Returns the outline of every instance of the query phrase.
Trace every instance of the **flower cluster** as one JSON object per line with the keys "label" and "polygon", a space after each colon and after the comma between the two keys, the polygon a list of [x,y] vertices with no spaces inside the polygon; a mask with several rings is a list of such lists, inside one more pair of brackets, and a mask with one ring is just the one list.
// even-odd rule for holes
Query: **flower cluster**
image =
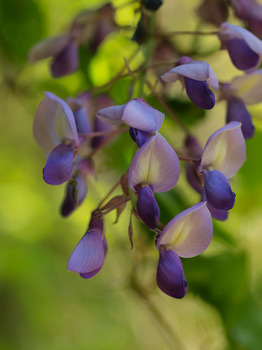
{"label": "flower cluster", "polygon": [[[216,75],[207,62],[193,59],[188,56],[179,57],[173,67],[158,78],[156,71],[154,78],[159,83],[160,91],[156,93],[149,80],[143,80],[144,84],[161,104],[163,111],[153,107],[140,95],[130,99],[125,104],[117,105],[105,94],[96,95],[97,87],[65,101],[50,92],[46,92],[37,110],[33,127],[35,139],[48,156],[43,171],[43,178],[46,183],[53,185],[66,184],[65,196],[60,210],[63,216],[68,216],[82,203],[87,194],[87,178],[95,172],[95,161],[97,150],[101,150],[115,137],[120,133],[126,133],[135,143],[136,151],[125,173],[92,213],[88,229],[75,248],[69,259],[67,268],[85,279],[89,279],[98,273],[103,267],[108,248],[105,236],[104,223],[105,215],[116,209],[118,217],[127,207],[129,201],[131,213],[150,230],[154,233],[155,244],[159,254],[156,276],[157,284],[164,293],[174,298],[183,298],[187,291],[187,284],[180,258],[191,258],[204,252],[210,244],[213,233],[212,217],[219,220],[227,220],[228,212],[234,207],[236,194],[232,191],[229,181],[240,169],[246,158],[245,140],[254,136],[254,126],[246,105],[260,102],[262,98],[261,86],[262,74],[258,68],[262,59],[262,41],[244,28],[221,21],[215,25],[220,25],[220,30],[214,34],[221,43],[221,48],[226,49],[235,67],[245,72],[243,75],[235,77],[229,83],[219,83]],[[31,62],[42,58],[52,56],[51,70],[54,77],[62,76],[73,72],[77,67],[77,46],[92,39],[92,47],[95,51],[106,35],[115,29],[114,16],[115,10],[108,4],[96,11],[83,13],[74,20],[70,33],[38,44],[31,51],[30,56]],[[169,84],[179,80],[186,92],[189,98],[198,108],[209,110],[215,107],[216,101],[227,101],[226,124],[211,134],[203,148],[197,139],[174,113],[166,99]],[[170,191],[176,186],[181,173],[180,160],[186,162],[185,172],[189,185],[200,194],[199,202],[179,213],[165,225],[160,220],[161,209],[154,194]],[[172,117],[185,134],[184,147],[180,152],[160,133],[165,117],[164,111]],[[155,11],[162,5],[162,1],[141,1],[143,16]],[[208,11],[212,6],[210,1],[205,1],[197,12],[204,18],[208,19]],[[145,62],[133,73],[127,62],[127,71],[132,75],[141,73],[146,75]],[[118,185],[122,187],[122,194],[109,198]],[[220,1],[215,1],[216,7],[224,11]],[[116,76],[113,81],[123,78],[124,74]],[[90,20],[92,35],[87,31]],[[151,69],[155,68],[155,55]],[[220,16],[225,20],[227,12]],[[150,34],[150,30],[146,30],[146,37]],[[239,6],[236,11],[241,12]],[[250,15],[247,19],[251,23]]]}

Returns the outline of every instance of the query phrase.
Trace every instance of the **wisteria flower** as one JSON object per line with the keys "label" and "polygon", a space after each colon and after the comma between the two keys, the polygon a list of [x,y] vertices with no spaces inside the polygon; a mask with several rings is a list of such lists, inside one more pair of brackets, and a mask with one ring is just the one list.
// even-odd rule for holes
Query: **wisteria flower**
{"label": "wisteria flower", "polygon": [[153,133],[159,130],[164,120],[164,114],[148,105],[145,100],[139,98],[135,98],[124,105],[110,106],[112,107],[105,108],[97,112],[96,116],[103,121],[110,124],[115,125],[119,125],[123,123],[127,124],[131,127],[139,130],[144,132]]}
{"label": "wisteria flower", "polygon": [[52,57],[51,65],[50,67],[52,76],[56,78],[71,74],[77,70],[78,66],[78,44],[76,39],[73,33],[68,33],[63,35],[55,37],[49,38],[43,41],[38,43],[30,50],[29,55],[29,59],[31,63],[33,63],[39,60],[47,58]]}
{"label": "wisteria flower", "polygon": [[74,115],[67,103],[52,93],[46,92],[44,97],[39,106],[34,119],[33,130],[34,136],[39,145],[44,149],[48,157],[45,167],[43,170],[43,177],[46,182],[53,185],[58,185],[67,181],[73,175],[73,169],[74,159],[78,151],[80,144],[80,140],[78,136]]}
{"label": "wisteria flower", "polygon": [[222,84],[220,94],[220,99],[227,101],[227,109],[226,122],[228,123],[231,121],[237,121],[241,122],[241,129],[245,138],[247,139],[253,137],[255,129],[251,119],[251,116],[246,106],[246,105],[258,103],[262,101],[262,93],[261,89],[262,79],[262,70],[258,70],[252,73],[233,78],[231,82],[227,84]]}
{"label": "wisteria flower", "polygon": [[201,19],[212,24],[216,26],[218,26],[226,20],[228,16],[228,8],[226,2],[223,0],[203,0],[203,1],[197,9],[197,13]]}
{"label": "wisteria flower", "polygon": [[232,62],[239,70],[247,71],[254,70],[259,66],[261,62],[262,52],[262,41],[250,32],[247,30],[241,27],[227,23],[223,23],[220,27],[220,31],[218,35],[222,45],[221,48],[223,49],[227,49]]}
{"label": "wisteria flower", "polygon": [[79,158],[76,162],[75,169],[75,173],[72,178],[68,181],[65,192],[65,196],[61,206],[61,215],[65,217],[69,216],[75,209],[81,205],[85,198],[87,194],[87,176],[90,174],[94,174],[94,170],[93,165],[90,159],[83,159]]}
{"label": "wisteria flower", "polygon": [[248,30],[260,37],[262,36],[262,5],[257,2],[258,1],[252,0],[231,0],[231,5],[236,15],[236,16],[245,21]]}
{"label": "wisteria flower", "polygon": [[78,243],[70,257],[68,262],[67,269],[80,274],[82,278],[88,279],[92,277],[98,273],[101,269],[104,263],[105,258],[107,251],[107,244],[106,239],[104,235],[104,231],[103,222],[101,218],[92,218],[90,222],[89,227],[87,231]]}
{"label": "wisteria flower", "polygon": [[166,294],[172,297],[179,298],[183,298],[187,291],[187,285],[181,261],[179,257],[188,258],[194,257],[202,253],[209,245],[212,239],[213,231],[212,219],[209,210],[207,209],[206,202],[201,202],[182,212],[169,222],[165,227],[157,240],[156,245],[160,255],[157,270],[157,283],[160,289]]}
{"label": "wisteria flower", "polygon": [[138,199],[137,206],[138,214],[148,227],[155,228],[159,218],[159,208],[155,199],[154,193],[169,191],[177,183],[180,173],[180,165],[178,157],[173,149],[161,134],[157,133],[150,137],[138,151],[135,155],[129,167],[128,179],[129,185],[133,191],[138,192]]}
{"label": "wisteria flower", "polygon": [[187,94],[191,101],[199,107],[207,110],[213,108],[215,103],[215,97],[213,91],[208,87],[210,86],[217,90],[219,86],[217,78],[215,74],[208,63],[203,61],[195,61],[188,57],[184,56],[179,61],[178,65],[162,76],[163,81],[170,83],[175,81],[180,80],[185,87]]}
{"label": "wisteria flower", "polygon": [[235,195],[231,188],[228,180],[237,172],[245,161],[246,155],[245,141],[241,129],[241,123],[237,122],[231,122],[224,126],[211,135],[206,144],[198,162],[196,162],[194,166],[189,165],[186,175],[191,186],[202,195],[202,200],[207,201],[207,205],[213,217],[219,220],[225,220],[228,214],[227,211],[233,208],[235,201]]}
{"label": "wisteria flower", "polygon": [[107,35],[115,29],[114,20],[114,10],[111,4],[106,4],[98,10],[90,10],[80,14],[74,19],[69,32],[62,35],[46,39],[36,44],[29,52],[29,61],[32,63],[50,57],[52,58],[50,67],[52,76],[56,78],[74,73],[77,69],[79,64],[78,49],[79,45],[90,45],[91,49],[94,53]]}

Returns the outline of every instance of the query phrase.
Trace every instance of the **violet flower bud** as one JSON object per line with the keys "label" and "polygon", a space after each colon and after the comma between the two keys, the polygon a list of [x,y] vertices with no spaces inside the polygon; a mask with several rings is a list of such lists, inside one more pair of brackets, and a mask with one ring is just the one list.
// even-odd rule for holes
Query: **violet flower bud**
{"label": "violet flower bud", "polygon": [[159,288],[166,294],[172,297],[177,298],[183,298],[187,291],[187,282],[185,278],[182,264],[180,259],[178,255],[174,251],[163,249],[159,251],[160,255],[158,264],[157,269],[157,283]]}
{"label": "violet flower bud", "polygon": [[137,210],[140,217],[148,227],[153,229],[157,226],[160,214],[160,210],[156,200],[154,196],[153,192],[149,186],[145,186],[140,189],[138,189],[138,195]]}
{"label": "violet flower bud", "polygon": [[92,277],[98,273],[101,269],[104,263],[105,257],[107,250],[107,245],[105,237],[103,233],[103,223],[101,227],[101,218],[98,218],[98,221],[93,221],[93,223],[91,218],[90,226],[88,230],[78,243],[70,257],[68,262],[67,269],[80,274],[81,277],[87,279]]}

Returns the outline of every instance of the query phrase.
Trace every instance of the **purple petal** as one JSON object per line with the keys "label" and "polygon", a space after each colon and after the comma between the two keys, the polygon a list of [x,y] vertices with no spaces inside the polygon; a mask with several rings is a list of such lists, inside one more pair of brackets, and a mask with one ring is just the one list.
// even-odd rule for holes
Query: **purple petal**
{"label": "purple petal", "polygon": [[133,99],[127,103],[124,109],[122,117],[123,121],[128,125],[132,127],[146,132],[153,133],[160,129],[164,120],[164,114],[148,105],[144,100],[140,99]]}
{"label": "purple petal", "polygon": [[131,127],[129,129],[129,133],[133,141],[141,148],[143,145],[148,139],[150,135],[150,133],[142,131],[139,130]]}
{"label": "purple petal", "polygon": [[213,92],[209,89],[207,84],[206,81],[199,81],[188,78],[185,78],[185,86],[188,97],[190,98],[192,102],[200,108],[206,109],[208,110],[213,108],[215,104],[215,97]]}
{"label": "purple petal", "polygon": [[70,179],[73,173],[74,148],[72,145],[67,145],[61,144],[56,147],[50,154],[48,158],[45,166],[43,170],[43,177],[45,182],[52,185],[58,185],[63,183]]}
{"label": "purple petal", "polygon": [[33,63],[39,60],[49,57],[55,56],[57,55],[68,45],[70,38],[68,34],[65,35],[49,38],[36,44],[34,47],[32,47],[29,53],[29,61]]}
{"label": "purple petal", "polygon": [[226,41],[226,43],[227,49],[233,64],[235,65],[235,67],[241,70],[248,70],[252,68],[253,67],[257,66],[260,58],[258,54],[253,51],[247,44],[244,40],[237,38],[233,38],[235,39],[230,39]]}
{"label": "purple petal", "polygon": [[244,103],[241,99],[234,97],[233,97],[228,100],[227,111],[226,122],[228,123],[232,121],[236,121],[241,122],[241,129],[243,134],[246,140],[247,139],[253,137],[255,129],[254,125],[252,124],[251,117]]}
{"label": "purple petal", "polygon": [[205,183],[205,190],[207,201],[215,208],[221,210],[228,210],[232,209],[235,203],[235,195],[231,188],[231,187],[225,175],[216,169],[212,171],[204,171]]}
{"label": "purple petal", "polygon": [[78,66],[78,45],[75,41],[71,40],[65,48],[55,56],[51,64],[51,68],[52,76],[56,78],[71,74],[77,70]]}
{"label": "purple petal", "polygon": [[[115,128],[111,125],[102,121],[99,118],[95,117],[94,125],[94,129],[96,132],[105,131],[109,131],[114,129]],[[109,136],[101,136],[97,137],[93,137],[91,143],[92,148],[95,149],[99,147],[106,139]]]}
{"label": "purple petal", "polygon": [[[61,207],[61,215],[65,217],[69,216],[83,201],[85,198],[87,193],[87,189],[86,176],[76,176],[75,178],[74,176],[75,184],[75,185],[69,182],[66,188],[66,192],[64,200]],[[73,192],[77,192],[76,194]]]}
{"label": "purple petal", "polygon": [[97,274],[102,268],[102,265],[101,267],[89,273],[80,273],[80,276],[85,279],[87,279],[91,278]]}
{"label": "purple petal", "polygon": [[206,202],[201,202],[182,212],[173,219],[166,225],[157,242],[157,248],[159,249],[162,245],[169,249],[171,249],[177,253],[180,257],[193,257],[203,252],[208,246],[212,238],[213,232],[212,218],[208,209],[207,210]]}
{"label": "purple petal", "polygon": [[166,294],[172,297],[177,298],[183,298],[187,291],[187,282],[185,278],[183,269],[181,261],[179,257],[176,253],[171,250],[164,250],[160,251],[160,255],[157,270],[157,283],[159,288]]}
{"label": "purple petal", "polygon": [[225,126],[221,128],[211,135],[207,142],[203,152],[202,158],[199,170],[202,171],[203,167],[218,170],[225,174],[227,178],[231,178],[240,168],[244,162],[246,158],[246,150],[245,141],[241,129],[241,124],[238,122],[231,122]]}
{"label": "purple petal", "polygon": [[138,190],[138,195],[137,210],[140,217],[148,227],[153,229],[157,226],[160,214],[160,211],[156,200],[152,191],[150,187],[146,186]]}
{"label": "purple petal", "polygon": [[180,165],[178,157],[173,149],[161,134],[157,133],[149,139],[138,151],[135,155],[129,167],[128,179],[130,187],[134,190],[137,185],[149,185],[154,192],[164,192],[169,190],[175,186],[180,174]]}
{"label": "purple petal", "polygon": [[201,157],[203,152],[203,149],[196,138],[194,136],[190,135],[188,135],[185,140],[185,146],[187,153],[190,157],[192,157],[196,158],[200,160]]}
{"label": "purple petal", "polygon": [[33,126],[33,130],[34,136],[39,145],[42,147],[47,154],[51,152],[53,148],[64,142],[64,140],[73,140],[78,147],[80,143],[77,131],[75,121],[73,113],[71,109],[66,102],[61,99],[52,93],[46,92],[44,97],[41,102],[36,113]]}
{"label": "purple petal", "polygon": [[[211,204],[207,202],[207,207],[210,212],[211,216],[216,219],[222,221],[223,221],[227,220],[228,216],[228,211],[226,210],[221,210],[214,208]],[[202,201],[207,201],[205,191],[203,188]]]}
{"label": "purple petal", "polygon": [[208,63],[203,61],[191,61],[191,62],[177,66],[162,76],[161,77],[164,81],[169,82],[173,82],[175,81],[181,76],[195,80],[202,81],[207,81],[207,83],[215,89],[217,90],[219,86],[219,84],[217,78],[215,74]]}
{"label": "purple petal", "polygon": [[196,167],[190,164],[186,164],[186,178],[189,183],[194,190],[201,194],[202,192],[202,187],[200,179],[197,173]]}
{"label": "purple petal", "polygon": [[197,9],[197,13],[200,18],[204,21],[208,22],[216,26],[218,26],[225,21],[228,16],[228,7],[225,1],[223,0],[204,0]]}
{"label": "purple petal", "polygon": [[[89,230],[81,239],[74,250],[70,257],[68,262],[67,269],[81,274],[92,274],[92,276],[100,270],[104,263],[105,254],[104,249],[104,245],[102,239],[102,235],[100,230],[95,229],[93,230]],[[82,277],[86,278],[85,276]]]}
{"label": "purple petal", "polygon": [[92,131],[92,129],[88,115],[88,110],[86,106],[83,106],[78,108],[74,111],[74,115],[77,131],[79,133],[88,133]]}
{"label": "purple petal", "polygon": [[261,56],[262,52],[262,44],[261,40],[257,38],[257,37],[247,30],[239,26],[230,24],[228,23],[224,23],[220,26],[220,30],[219,37],[222,43],[222,46],[226,46],[226,42],[229,40],[234,39],[236,38],[241,39],[248,45],[250,49],[260,56]]}

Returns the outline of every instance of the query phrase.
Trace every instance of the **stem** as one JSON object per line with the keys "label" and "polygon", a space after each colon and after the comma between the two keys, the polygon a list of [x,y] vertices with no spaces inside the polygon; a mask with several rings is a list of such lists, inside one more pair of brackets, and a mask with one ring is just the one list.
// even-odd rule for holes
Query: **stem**
{"label": "stem", "polygon": [[124,204],[130,200],[127,196],[126,198],[124,198],[122,202],[118,203],[118,205],[107,210],[103,212],[103,215],[106,215],[112,211],[116,209],[120,206]]}
{"label": "stem", "polygon": [[192,163],[197,163],[195,162],[199,161],[199,159],[193,158],[182,156],[177,154],[177,155],[180,160],[188,162],[194,164]]}
{"label": "stem", "polygon": [[106,195],[100,202],[97,207],[98,210],[102,205],[109,197],[115,190],[120,184],[121,183],[121,179],[119,180],[115,183],[115,184],[109,191]]}
{"label": "stem", "polygon": [[154,36],[159,37],[165,37],[175,35],[192,35],[205,36],[216,35],[220,32],[218,31],[211,31],[207,32],[199,31],[174,31],[170,32],[167,32],[163,34],[157,34]]}
{"label": "stem", "polygon": [[[104,88],[112,84],[122,78],[126,76],[129,76],[129,73],[125,74],[123,74],[126,69],[126,61],[124,65],[122,68],[119,73],[108,82],[100,86],[96,87],[95,87],[92,89],[90,89],[90,92],[96,92],[96,91]],[[128,61],[130,64],[133,60],[137,55],[140,51],[141,48],[140,47],[136,49],[129,58]]]}
{"label": "stem", "polygon": [[181,122],[169,106],[166,102],[154,89],[152,85],[149,81],[146,81],[147,86],[149,87],[153,94],[166,111],[172,118],[183,130],[187,135],[189,135],[191,134],[187,127]]}
{"label": "stem", "polygon": [[92,157],[99,151],[104,148],[107,144],[111,142],[115,136],[115,134],[111,134],[104,142],[100,144],[97,148],[93,149],[87,157],[87,158],[91,158]]}
{"label": "stem", "polygon": [[[176,349],[183,350],[184,348],[174,331],[170,326],[170,325],[163,316],[160,310],[159,309],[151,299],[149,296],[147,291],[135,281],[133,281],[132,285],[131,285],[133,290],[135,291],[137,295],[143,299],[148,309],[152,315],[157,325],[157,330],[159,330],[162,334],[163,338],[164,338],[166,343],[170,349]],[[170,342],[171,340],[172,344]]]}

